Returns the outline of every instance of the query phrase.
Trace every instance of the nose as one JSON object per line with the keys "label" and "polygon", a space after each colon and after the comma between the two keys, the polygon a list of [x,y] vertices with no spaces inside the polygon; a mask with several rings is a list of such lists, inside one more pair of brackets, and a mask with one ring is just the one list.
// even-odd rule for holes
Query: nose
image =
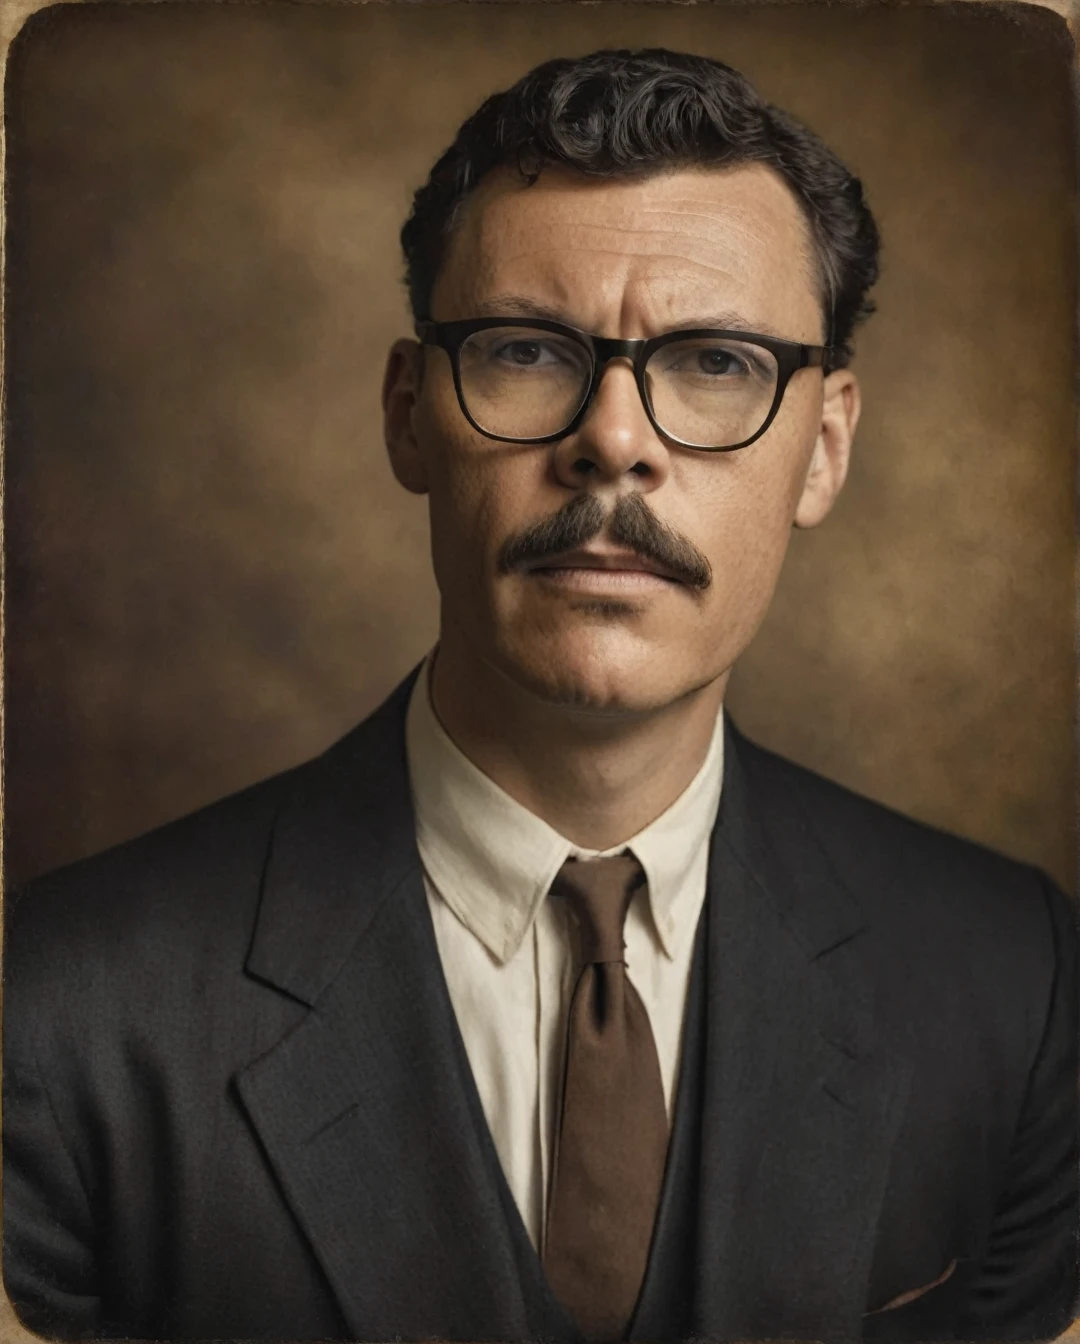
{"label": "nose", "polygon": [[636,477],[635,487],[638,491],[655,489],[666,479],[670,468],[669,450],[653,428],[645,410],[630,361],[624,357],[615,357],[604,369],[592,403],[577,430],[556,444],[555,469],[561,482],[578,490],[582,485],[615,482],[629,476]]}

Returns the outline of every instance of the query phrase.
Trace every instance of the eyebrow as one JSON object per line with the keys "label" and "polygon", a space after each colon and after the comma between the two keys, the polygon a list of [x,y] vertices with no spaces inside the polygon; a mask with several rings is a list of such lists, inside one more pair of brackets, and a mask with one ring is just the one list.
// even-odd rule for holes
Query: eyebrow
{"label": "eyebrow", "polygon": [[[580,329],[577,323],[571,320],[566,311],[519,294],[501,294],[480,302],[476,307],[475,316],[480,317],[514,316],[531,317],[558,322]],[[655,333],[659,335],[671,331],[699,328],[725,329],[780,337],[771,324],[750,321],[735,311],[728,310],[715,313],[693,314]]]}
{"label": "eyebrow", "polygon": [[477,305],[475,315],[479,317],[496,316],[528,316],[560,322],[572,326],[565,312],[522,295],[502,294],[483,301]]}

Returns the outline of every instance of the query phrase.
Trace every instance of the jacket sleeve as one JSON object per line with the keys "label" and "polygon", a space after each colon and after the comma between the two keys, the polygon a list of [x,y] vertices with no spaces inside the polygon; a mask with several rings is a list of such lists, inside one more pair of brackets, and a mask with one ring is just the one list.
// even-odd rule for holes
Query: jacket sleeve
{"label": "jacket sleeve", "polygon": [[1002,1191],[997,1199],[986,1253],[974,1276],[964,1316],[956,1335],[961,1339],[1049,1339],[1065,1331],[1076,1311],[1080,1190],[1078,1175],[1078,1104],[1080,1077],[1078,1069],[1077,932],[1073,905],[1047,878],[1041,878],[1053,935],[1055,962],[1048,1012],[1013,1141]]}
{"label": "jacket sleeve", "polygon": [[[61,1129],[49,1090],[60,1081],[39,1067],[39,1047],[58,1005],[39,1001],[43,997],[33,989],[34,981],[49,981],[32,973],[33,949],[23,942],[33,934],[21,929],[13,938],[5,937],[3,1023],[3,1178],[2,1191],[3,1279],[8,1298],[24,1324],[33,1331],[56,1338],[80,1338],[98,1333],[102,1308],[97,1283],[91,1204],[73,1152]],[[54,981],[61,979],[53,967]]]}

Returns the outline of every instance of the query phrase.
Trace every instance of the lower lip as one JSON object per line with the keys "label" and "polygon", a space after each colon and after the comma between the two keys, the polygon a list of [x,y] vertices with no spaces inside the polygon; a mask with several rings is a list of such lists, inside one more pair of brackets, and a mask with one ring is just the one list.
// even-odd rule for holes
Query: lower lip
{"label": "lower lip", "polygon": [[555,567],[532,569],[531,574],[559,587],[585,591],[601,591],[642,592],[668,589],[677,586],[675,581],[648,571],[629,569],[612,569],[585,567]]}

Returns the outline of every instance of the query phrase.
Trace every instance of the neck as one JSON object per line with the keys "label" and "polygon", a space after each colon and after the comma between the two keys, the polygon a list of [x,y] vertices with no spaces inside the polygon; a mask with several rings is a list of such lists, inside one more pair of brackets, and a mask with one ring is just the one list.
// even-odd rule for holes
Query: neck
{"label": "neck", "polygon": [[657,710],[621,715],[598,715],[546,701],[477,658],[444,633],[437,650],[431,680],[432,703],[440,723],[459,749],[502,789],[578,847],[603,850],[625,842],[665,811],[688,786],[705,760],[727,682],[727,674]]}

